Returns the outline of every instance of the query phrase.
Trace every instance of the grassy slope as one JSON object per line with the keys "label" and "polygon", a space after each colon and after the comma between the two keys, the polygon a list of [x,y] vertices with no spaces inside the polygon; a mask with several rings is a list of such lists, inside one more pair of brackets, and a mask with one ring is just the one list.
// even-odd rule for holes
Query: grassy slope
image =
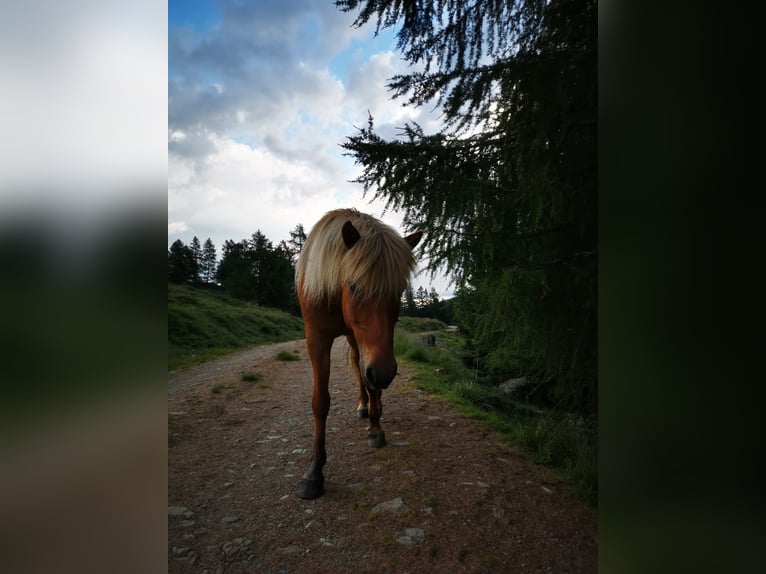
{"label": "grassy slope", "polygon": [[597,476],[597,454],[594,431],[585,427],[584,420],[567,414],[548,411],[512,400],[500,389],[475,381],[476,375],[462,362],[464,340],[457,332],[435,330],[437,345],[429,347],[422,343],[423,332],[439,328],[424,322],[429,320],[409,318],[407,322],[398,324],[395,340],[395,352],[398,359],[414,366],[418,386],[445,399],[470,416],[485,421],[497,432],[517,446],[534,461],[554,468],[589,503],[596,505],[598,483]]}
{"label": "grassy slope", "polygon": [[172,370],[190,366],[248,346],[271,343],[304,338],[303,323],[301,319],[282,311],[263,307],[244,301],[232,298],[218,292],[186,286],[168,284],[168,368]]}

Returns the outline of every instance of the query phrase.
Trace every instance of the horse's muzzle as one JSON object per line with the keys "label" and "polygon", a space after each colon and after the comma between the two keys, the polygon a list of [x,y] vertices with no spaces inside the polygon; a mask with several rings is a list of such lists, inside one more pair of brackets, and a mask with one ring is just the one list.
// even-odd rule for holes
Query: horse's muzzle
{"label": "horse's muzzle", "polygon": [[392,369],[385,370],[381,369],[377,369],[372,366],[368,366],[363,370],[365,383],[370,388],[374,390],[383,390],[389,387],[397,372],[397,366],[395,362]]}

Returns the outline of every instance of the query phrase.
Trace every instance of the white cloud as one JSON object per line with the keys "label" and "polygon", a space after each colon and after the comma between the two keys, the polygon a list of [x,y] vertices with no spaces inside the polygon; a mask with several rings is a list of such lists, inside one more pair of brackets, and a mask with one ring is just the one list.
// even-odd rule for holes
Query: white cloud
{"label": "white cloud", "polygon": [[188,225],[184,222],[169,222],[168,225],[168,235],[176,235],[184,232],[188,230]]}
{"label": "white cloud", "polygon": [[[364,33],[349,27],[354,16],[340,12],[330,3],[320,5],[307,0],[289,3],[261,1],[241,4],[223,3],[221,24],[203,33],[192,29],[171,29],[169,44],[170,68],[168,126],[168,220],[186,223],[186,229],[169,229],[168,243],[179,237],[188,242],[194,234],[202,240],[210,237],[219,249],[225,240],[240,241],[259,229],[274,243],[285,240],[299,222],[308,230],[327,211],[340,207],[353,207],[380,217],[385,204],[363,199],[361,185],[349,183],[360,171],[338,145],[355,132],[354,127],[366,125],[368,109],[376,115],[376,125],[390,131],[408,121],[431,122],[428,110],[413,110],[391,100],[384,83],[394,74],[406,71],[405,65],[391,50],[364,57],[361,52],[347,60],[348,74],[331,71],[330,62]],[[401,215],[388,211],[383,220],[401,231]]]}

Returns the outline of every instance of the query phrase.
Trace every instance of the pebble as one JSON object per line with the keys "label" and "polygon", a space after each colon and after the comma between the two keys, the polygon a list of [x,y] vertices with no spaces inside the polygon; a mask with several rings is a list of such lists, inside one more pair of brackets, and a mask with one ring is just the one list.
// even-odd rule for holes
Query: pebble
{"label": "pebble", "polygon": [[236,522],[240,520],[240,517],[231,515],[227,516],[225,516],[222,520],[222,522],[226,524],[230,524]]}
{"label": "pebble", "polygon": [[403,534],[398,537],[397,540],[400,544],[407,546],[415,544],[422,544],[425,540],[425,534],[423,530],[419,528],[406,528]]}
{"label": "pebble", "polygon": [[401,497],[394,498],[395,499],[381,503],[372,508],[373,514],[390,513],[398,513],[403,511],[407,508],[405,504]]}
{"label": "pebble", "polygon": [[184,506],[168,506],[168,516],[182,516],[185,518],[190,519],[194,517],[194,512]]}

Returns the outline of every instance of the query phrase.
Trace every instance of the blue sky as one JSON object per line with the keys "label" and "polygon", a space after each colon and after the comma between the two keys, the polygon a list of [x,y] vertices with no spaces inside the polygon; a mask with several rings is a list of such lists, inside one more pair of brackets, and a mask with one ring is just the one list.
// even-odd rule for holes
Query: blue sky
{"label": "blue sky", "polygon": [[[392,100],[384,85],[389,77],[409,69],[394,50],[394,30],[386,30],[374,37],[374,22],[361,29],[350,27],[356,15],[340,12],[331,0],[181,1],[171,0],[168,5],[168,244],[179,238],[187,243],[196,235],[202,242],[209,236],[219,250],[225,239],[242,240],[259,229],[274,243],[287,238],[299,222],[308,230],[327,210],[350,206],[375,215],[402,232],[400,213],[383,212],[383,204],[363,198],[361,185],[349,182],[360,173],[352,159],[344,156],[339,145],[360,126],[366,125],[368,111],[373,114],[379,133],[390,136],[407,121],[418,121],[426,130],[438,128],[438,119],[429,108],[414,109]],[[444,296],[449,294],[446,278],[431,280],[424,274],[412,280],[415,287],[432,285]]]}

